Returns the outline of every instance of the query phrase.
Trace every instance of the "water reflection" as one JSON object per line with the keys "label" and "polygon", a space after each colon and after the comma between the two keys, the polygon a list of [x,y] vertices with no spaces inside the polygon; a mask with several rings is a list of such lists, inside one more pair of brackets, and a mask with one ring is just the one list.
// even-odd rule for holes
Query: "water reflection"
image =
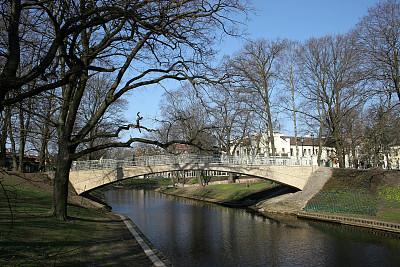
{"label": "water reflection", "polygon": [[392,237],[384,237],[371,234],[329,224],[288,218],[284,219],[273,220],[239,209],[228,208],[187,199],[178,198],[160,194],[153,191],[139,190],[117,190],[107,192],[106,196],[114,211],[129,216],[154,245],[176,266],[394,266],[400,262],[400,240]]}

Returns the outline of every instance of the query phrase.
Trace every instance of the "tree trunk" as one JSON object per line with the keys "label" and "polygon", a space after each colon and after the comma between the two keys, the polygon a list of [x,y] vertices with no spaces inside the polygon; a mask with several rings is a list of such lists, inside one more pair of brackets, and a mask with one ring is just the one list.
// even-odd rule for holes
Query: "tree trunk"
{"label": "tree trunk", "polygon": [[340,135],[339,131],[338,126],[334,126],[333,132],[334,142],[335,148],[337,153],[339,165],[340,168],[344,168],[345,167],[343,154],[343,150],[341,142]]}
{"label": "tree trunk", "polygon": [[70,157],[71,154],[68,148],[67,143],[63,140],[59,140],[59,148],[56,167],[55,175],[54,179],[53,198],[53,216],[61,220],[67,220],[67,206],[68,194],[69,172],[71,167],[72,161]]}
{"label": "tree trunk", "polygon": [[12,131],[12,127],[10,123],[9,126],[9,137],[11,145],[11,155],[12,159],[13,169],[15,172],[18,168],[18,163],[16,150],[16,146],[14,138]]}
{"label": "tree trunk", "polygon": [[20,172],[24,172],[24,152],[25,148],[26,132],[24,120],[24,116],[22,107],[22,103],[20,103],[19,114],[19,126],[20,130],[19,141],[19,151],[18,158],[19,158],[18,162],[18,166],[17,170]]}
{"label": "tree trunk", "polygon": [[45,116],[49,119],[44,121],[43,130],[42,129],[41,145],[39,157],[39,171],[43,172],[46,171],[46,164],[47,154],[48,144],[51,136],[50,131],[50,123],[49,121],[51,117],[52,113],[52,102],[53,102],[51,98],[49,98],[48,101],[46,113],[47,115]]}
{"label": "tree trunk", "polygon": [[228,183],[235,183],[234,177],[234,173],[228,173]]}
{"label": "tree trunk", "polygon": [[[271,148],[272,156],[276,156],[275,146],[274,139],[274,134],[272,123],[272,119],[270,107],[268,91],[266,82],[264,82],[264,90],[265,90],[264,94],[265,100],[264,98],[265,110],[267,118],[269,138],[270,139],[268,143],[270,142],[271,146]],[[268,153],[269,155],[269,151],[268,149]]]}
{"label": "tree trunk", "polygon": [[318,113],[320,121],[318,136],[319,141],[318,142],[318,156],[317,160],[318,162],[318,166],[322,165],[321,164],[322,153],[323,147],[322,139],[324,123],[326,117],[323,111],[322,102],[320,99],[320,91],[319,93],[320,88],[318,88],[317,101]]}
{"label": "tree trunk", "polygon": [[6,109],[7,116],[6,114],[8,136],[10,141],[11,147],[10,152],[12,160],[12,168],[15,172],[18,168],[18,163],[16,150],[16,146],[14,138],[12,125],[11,118],[11,107],[7,106]]}
{"label": "tree trunk", "polygon": [[293,112],[293,118],[294,132],[295,142],[296,158],[298,158],[297,152],[298,150],[297,130],[296,112],[295,95],[295,89],[293,85],[293,83],[291,83],[291,92]]}
{"label": "tree trunk", "polygon": [[39,155],[39,171],[41,172],[45,172],[46,170],[46,155],[48,139],[47,138],[47,134],[44,134],[42,137],[42,141],[40,150]]}
{"label": "tree trunk", "polygon": [[176,188],[175,179],[174,178],[176,174],[177,176],[177,172],[171,172],[171,183],[173,188]]}
{"label": "tree trunk", "polygon": [[6,167],[7,158],[6,153],[6,146],[7,136],[8,120],[6,112],[3,117],[3,122],[1,134],[0,139],[0,161],[1,167]]}
{"label": "tree trunk", "polygon": [[[23,172],[25,171],[25,161],[24,163],[25,155],[25,149],[28,131],[28,130],[30,126],[31,113],[29,112],[26,113],[26,119],[24,113],[22,106],[23,104],[21,101],[19,113],[20,125],[20,134],[19,155],[19,160],[18,171]],[[31,99],[27,99],[27,106],[30,111],[31,109],[32,104],[31,106],[32,101]]]}
{"label": "tree trunk", "polygon": [[196,178],[197,176],[198,183],[201,188],[204,188],[204,185],[201,178],[200,171],[201,170],[195,170]]}

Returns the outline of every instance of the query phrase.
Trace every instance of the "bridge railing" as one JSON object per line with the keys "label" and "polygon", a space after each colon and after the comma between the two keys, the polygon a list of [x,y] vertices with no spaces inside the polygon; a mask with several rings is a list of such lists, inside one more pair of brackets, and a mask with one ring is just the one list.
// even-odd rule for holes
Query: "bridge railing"
{"label": "bridge railing", "polygon": [[211,155],[191,154],[184,154],[182,155],[161,155],[136,157],[133,159],[118,160],[106,159],[83,161],[74,161],[71,167],[71,171],[93,170],[137,167],[162,165],[181,164],[193,164],[197,163],[202,164],[213,164],[236,165],[246,165],[280,166],[311,166],[311,158],[304,157],[302,158],[276,157],[244,156]]}

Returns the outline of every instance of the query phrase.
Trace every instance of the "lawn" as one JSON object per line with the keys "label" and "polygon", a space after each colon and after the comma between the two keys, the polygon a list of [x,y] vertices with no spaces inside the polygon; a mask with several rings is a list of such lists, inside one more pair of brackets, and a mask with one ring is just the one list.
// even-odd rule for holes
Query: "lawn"
{"label": "lawn", "polygon": [[[117,216],[103,211],[85,208],[77,204],[69,203],[68,208],[69,221],[61,221],[54,218],[51,213],[52,204],[51,185],[45,185],[37,188],[30,183],[21,182],[20,178],[16,176],[17,182],[12,181],[9,176],[5,178],[0,176],[1,185],[0,190],[0,266],[86,266],[91,265],[95,266],[107,263],[116,264],[125,258],[117,251],[122,248],[123,255],[128,255],[125,247],[120,246],[121,241],[128,239],[122,245],[134,248],[136,243],[123,223],[119,220]],[[149,263],[142,250],[134,252],[131,248],[129,260],[137,256],[138,262]],[[39,184],[35,180],[35,185]]]}
{"label": "lawn", "polygon": [[[5,185],[0,198],[0,229],[1,235],[0,239],[2,252],[0,265],[5,266],[12,261],[12,265],[30,265],[34,266],[41,265],[58,265],[58,262],[61,257],[70,257],[71,263],[78,264],[83,260],[79,257],[83,254],[77,252],[82,249],[81,243],[75,242],[77,238],[81,239],[93,234],[96,235],[96,223],[88,221],[83,224],[78,221],[61,221],[56,219],[50,214],[52,199],[51,195],[30,188],[26,188],[18,185],[10,186]],[[72,219],[80,217],[94,217],[99,215],[94,211],[75,206],[68,206],[68,212]]]}
{"label": "lawn", "polygon": [[325,185],[322,190],[311,199],[307,204],[304,210],[309,211],[340,214],[350,214],[358,217],[362,217],[384,221],[388,221],[400,223],[400,171],[368,170],[334,169],[332,177]]}
{"label": "lawn", "polygon": [[203,188],[199,188],[187,187],[175,189],[171,188],[163,188],[161,191],[163,192],[176,194],[181,195],[202,197],[207,198],[213,199],[221,201],[237,201],[242,199],[250,195],[269,188],[276,186],[269,182],[257,182],[253,183],[237,183],[229,184],[209,185]]}

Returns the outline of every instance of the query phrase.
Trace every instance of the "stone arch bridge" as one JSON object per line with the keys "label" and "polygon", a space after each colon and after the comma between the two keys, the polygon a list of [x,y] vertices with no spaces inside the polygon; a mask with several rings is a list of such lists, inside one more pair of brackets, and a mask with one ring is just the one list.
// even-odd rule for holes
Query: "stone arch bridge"
{"label": "stone arch bridge", "polygon": [[75,161],[72,165],[69,178],[71,183],[78,194],[80,194],[111,183],[125,179],[143,177],[144,175],[165,172],[192,170],[205,170],[227,172],[252,176],[269,180],[296,188],[302,190],[308,181],[312,173],[316,168],[313,164],[312,158],[304,158],[296,159],[284,157],[255,157],[251,156],[243,157],[219,155],[209,155],[185,154],[180,156],[169,155],[165,155],[138,157],[133,160],[107,160]]}

